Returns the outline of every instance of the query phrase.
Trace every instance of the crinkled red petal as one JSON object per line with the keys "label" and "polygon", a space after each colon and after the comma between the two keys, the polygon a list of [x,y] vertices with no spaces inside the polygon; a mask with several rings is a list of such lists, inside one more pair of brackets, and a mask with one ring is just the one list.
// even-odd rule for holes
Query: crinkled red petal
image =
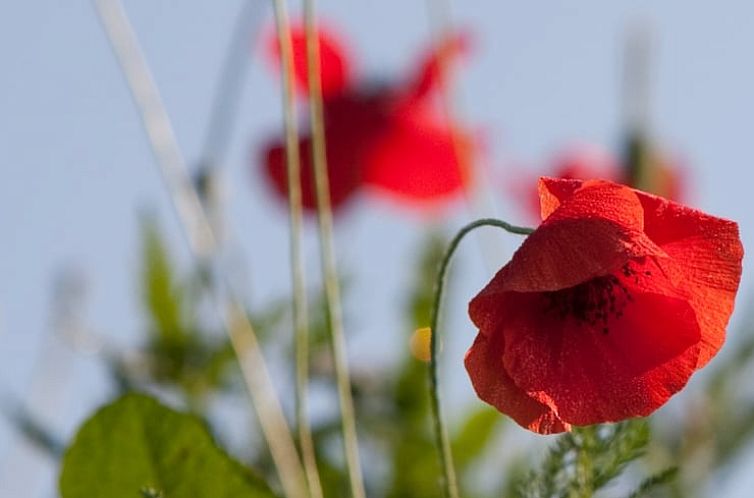
{"label": "crinkled red petal", "polygon": [[[559,203],[539,228],[526,239],[511,259],[482,291],[479,296],[489,296],[509,291],[527,292],[550,291],[574,286],[597,276],[604,275],[619,267],[630,259],[645,256],[664,256],[663,251],[643,233],[643,211],[638,198],[631,189],[613,183],[601,181],[585,182],[559,180],[556,186],[561,188],[554,193],[548,189],[543,192]],[[571,188],[572,194],[561,203],[556,196]],[[547,197],[542,203],[551,202]]]}
{"label": "crinkled red petal", "polygon": [[[511,313],[508,320],[499,322],[494,334],[503,334],[505,346],[503,357],[505,368],[516,385],[531,396],[550,407],[563,421],[576,425],[586,425],[649,415],[683,387],[696,369],[700,347],[700,332],[694,311],[684,297],[672,297],[674,284],[650,261],[633,266],[640,276],[638,283],[633,276],[620,278],[632,299],[619,305],[622,314],[608,313],[607,320],[586,321],[571,315],[561,316],[543,293],[513,294],[510,298],[519,312]],[[652,276],[643,274],[651,268]]]}
{"label": "crinkled red petal", "polygon": [[500,411],[510,416],[520,425],[532,431],[542,434],[549,434],[558,433],[570,430],[570,426],[559,419],[555,412],[546,405],[532,398],[514,384],[503,365],[503,357],[502,336],[491,339],[480,333],[466,354],[465,364],[473,386],[479,398],[490,404]]}
{"label": "crinkled red petal", "polygon": [[[620,177],[620,169],[615,159],[612,155],[598,147],[590,144],[573,146],[562,152],[555,157],[550,176],[554,178],[569,180],[577,180],[600,179],[611,181],[617,181]],[[546,199],[550,196],[549,192],[538,193],[528,181],[524,192],[519,191],[518,195],[529,210],[545,219],[559,203],[553,205],[549,202],[541,202],[540,198],[543,194]],[[518,188],[523,189],[523,185]]]}
{"label": "crinkled red petal", "polygon": [[567,179],[561,178],[541,177],[538,183],[538,189],[541,217],[543,221],[551,215],[561,204],[565,200],[570,198],[584,184],[585,180],[581,179]]}
{"label": "crinkled red petal", "polygon": [[677,281],[677,285],[687,293],[690,304],[696,311],[702,334],[701,350],[698,367],[702,368],[717,352],[725,340],[725,331],[734,306],[735,296],[739,287],[742,269],[743,247],[740,240],[738,226],[735,222],[715,217],[653,195],[637,192],[644,209],[645,233],[662,248],[669,258],[661,263],[663,269]]}
{"label": "crinkled red petal", "polygon": [[489,342],[503,335],[503,369],[516,386],[529,396],[548,406],[560,420],[577,426],[647,415],[658,408],[685,385],[691,375],[717,352],[722,342],[740,280],[743,251],[736,224],[633,189],[603,181],[542,179],[540,187],[544,223],[525,242],[513,258],[470,303],[470,316]]}
{"label": "crinkled red petal", "polygon": [[[734,306],[735,296],[740,283],[743,251],[737,224],[733,221],[725,220],[656,196],[632,189],[642,205],[644,233],[669,257],[660,261],[664,269],[688,295],[689,302],[696,311],[702,334],[701,350],[698,367],[703,367],[717,352],[725,340],[725,330]],[[540,185],[543,213],[557,209],[561,203],[568,202],[587,182],[542,178]]]}

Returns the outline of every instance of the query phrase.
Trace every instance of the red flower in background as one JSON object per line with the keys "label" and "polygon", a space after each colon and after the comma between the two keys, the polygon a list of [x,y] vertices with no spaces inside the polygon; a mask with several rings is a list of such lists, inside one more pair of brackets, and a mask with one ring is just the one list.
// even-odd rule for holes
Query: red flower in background
{"label": "red flower in background", "polygon": [[653,186],[653,193],[672,200],[683,202],[689,194],[688,189],[688,181],[689,175],[685,171],[683,167],[683,163],[676,158],[664,155],[656,155],[654,156],[653,169],[654,175],[652,180]]}
{"label": "red flower in background", "polygon": [[[472,142],[470,135],[454,128],[437,110],[435,101],[441,82],[441,64],[452,62],[465,48],[465,39],[460,36],[447,40],[420,60],[416,74],[403,84],[377,88],[362,87],[356,84],[350,62],[342,45],[333,33],[320,28],[318,38],[321,57],[321,75],[328,169],[332,204],[337,209],[363,186],[368,186],[407,205],[424,208],[436,207],[458,196],[469,182]],[[265,148],[264,161],[266,175],[278,193],[285,196],[287,191],[284,147],[281,139],[277,139]],[[311,136],[303,136],[300,141],[302,168],[301,177],[304,207],[312,211],[316,207],[311,158]],[[305,35],[302,27],[293,27],[292,32],[296,85],[303,95],[308,91],[306,64]],[[273,55],[279,60],[279,49],[276,42],[271,42]]]}
{"label": "red flower in background", "polygon": [[684,386],[692,374],[707,363],[721,347],[740,280],[743,251],[735,223],[612,182],[544,179],[538,184],[543,223],[524,242],[509,262],[469,304],[469,315],[480,331],[464,362],[478,396],[530,430],[544,434],[562,432],[573,426],[609,422],[651,414]]}
{"label": "red flower in background", "polygon": [[585,144],[567,149],[556,156],[553,165],[553,177],[567,179],[582,179],[586,178],[618,181],[620,174],[620,166],[617,160],[607,151],[597,146]]}
{"label": "red flower in background", "polygon": [[[619,160],[606,150],[592,144],[580,144],[566,149],[555,156],[547,176],[564,179],[601,179],[631,185],[631,180],[627,175]],[[675,161],[671,161],[664,157],[655,156],[652,167],[652,193],[676,201],[683,201],[686,194],[682,169]],[[539,199],[537,193],[531,186],[531,180],[515,182],[514,194],[518,199],[533,216],[539,217]]]}
{"label": "red flower in background", "polygon": [[[607,151],[597,146],[589,144],[581,144],[566,149],[555,156],[548,176],[565,179],[600,179],[612,181],[619,181],[620,171],[620,166],[613,156]],[[514,194],[519,201],[534,218],[539,219],[540,203],[538,192],[532,186],[531,175],[526,172],[521,172],[518,176],[526,179],[515,181]]]}

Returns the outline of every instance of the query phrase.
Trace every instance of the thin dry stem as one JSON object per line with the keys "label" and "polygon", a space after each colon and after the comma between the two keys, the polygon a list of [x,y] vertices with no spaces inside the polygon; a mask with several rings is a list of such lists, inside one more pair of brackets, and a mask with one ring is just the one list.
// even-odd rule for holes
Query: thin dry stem
{"label": "thin dry stem", "polygon": [[308,397],[307,393],[309,378],[309,330],[304,269],[301,247],[302,218],[301,167],[295,109],[295,98],[293,82],[294,65],[288,17],[284,0],[273,0],[273,5],[281,57],[281,75],[283,90],[283,115],[284,119],[290,235],[290,259],[292,275],[293,297],[293,308],[296,350],[296,418],[305,472],[311,498],[321,498],[322,494],[312,434],[308,418]]}
{"label": "thin dry stem", "polygon": [[314,166],[319,232],[320,253],[328,321],[341,414],[343,442],[349,479],[353,498],[366,498],[359,454],[358,440],[348,364],[334,243],[332,213],[330,198],[321,85],[320,74],[320,59],[316,33],[316,17],[314,0],[304,0],[310,115],[310,122],[312,137],[312,161]]}
{"label": "thin dry stem", "polygon": [[[215,245],[215,236],[192,182],[166,112],[128,19],[119,0],[94,0],[98,14],[129,86],[130,91],[139,110],[148,138],[193,256],[199,261],[204,261]],[[270,450],[285,495],[292,498],[303,498],[307,496],[303,471],[281,406],[275,393],[255,332],[240,302],[232,294],[232,289],[226,285],[228,298],[222,302],[216,296],[216,303],[237,357],[262,430]]]}

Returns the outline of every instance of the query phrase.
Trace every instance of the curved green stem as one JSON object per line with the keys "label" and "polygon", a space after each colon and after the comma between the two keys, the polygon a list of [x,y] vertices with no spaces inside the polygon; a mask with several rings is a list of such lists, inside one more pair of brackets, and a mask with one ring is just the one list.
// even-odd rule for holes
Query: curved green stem
{"label": "curved green stem", "polygon": [[349,477],[352,498],[366,498],[360,461],[354,409],[346,350],[345,336],[342,317],[340,293],[335,255],[332,214],[327,163],[322,94],[320,75],[320,60],[315,21],[316,17],[314,0],[304,0],[304,13],[306,33],[307,63],[307,73],[309,89],[310,123],[312,139],[312,161],[314,169],[321,263],[328,323],[341,416],[341,426],[346,464]]}
{"label": "curved green stem", "polygon": [[448,269],[452,258],[462,239],[469,233],[475,229],[484,226],[492,226],[501,228],[512,234],[528,235],[534,231],[530,228],[519,227],[500,220],[489,218],[484,218],[472,222],[461,228],[451,241],[441,263],[436,282],[436,287],[431,316],[430,357],[429,369],[431,405],[434,422],[434,434],[437,447],[440,457],[444,482],[443,493],[446,498],[459,498],[458,485],[453,462],[449,438],[441,407],[437,373],[438,325],[444,287]]}

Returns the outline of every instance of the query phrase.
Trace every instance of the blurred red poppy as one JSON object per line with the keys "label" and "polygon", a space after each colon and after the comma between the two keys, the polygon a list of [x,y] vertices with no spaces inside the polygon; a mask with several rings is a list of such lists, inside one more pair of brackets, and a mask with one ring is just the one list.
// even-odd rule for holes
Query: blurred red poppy
{"label": "blurred red poppy", "polygon": [[[590,144],[578,144],[570,147],[556,154],[547,176],[566,179],[602,179],[612,181],[619,181],[620,171],[620,166],[613,156],[607,151],[597,146]],[[540,204],[538,192],[533,186],[532,176],[529,172],[520,171],[513,180],[513,194],[534,220],[539,218]]]}
{"label": "blurred red poppy", "polygon": [[[601,179],[631,185],[631,180],[617,158],[613,156],[610,152],[592,144],[579,144],[566,149],[555,156],[547,176],[564,179]],[[684,171],[677,163],[663,156],[655,155],[652,166],[652,177],[650,181],[653,187],[651,193],[676,201],[683,201],[686,194],[684,182]],[[539,200],[536,190],[531,187],[531,179],[524,181],[515,181],[514,194],[520,202],[533,217],[538,217],[539,211]]]}
{"label": "blurred red poppy", "polygon": [[689,173],[684,167],[684,163],[676,157],[672,157],[664,154],[655,153],[653,159],[653,176],[651,180],[653,187],[651,193],[676,201],[682,202],[686,202],[689,195]]}
{"label": "blurred red poppy", "polygon": [[562,432],[574,425],[587,425],[649,415],[681,389],[696,370],[706,365],[722,345],[740,279],[743,252],[737,224],[628,187],[603,180],[582,181],[543,178],[539,184],[542,224],[527,238],[508,263],[469,304],[469,314],[480,331],[464,362],[478,396],[528,429],[543,434]]}
{"label": "blurred red poppy", "polygon": [[[434,208],[458,196],[470,180],[470,165],[473,146],[471,136],[454,126],[438,112],[436,99],[442,80],[442,68],[453,61],[466,47],[465,37],[457,36],[444,41],[421,60],[416,74],[401,84],[372,88],[360,85],[355,81],[352,68],[343,45],[332,31],[319,28],[318,36],[321,58],[321,75],[328,170],[333,208],[337,209],[346,202],[362,187],[367,187],[411,207]],[[264,161],[266,175],[278,194],[285,195],[287,190],[284,148],[280,139],[276,139],[265,148]],[[303,136],[300,141],[302,168],[301,176],[304,207],[309,210],[316,209],[311,158],[311,136]],[[297,88],[304,96],[308,90],[305,53],[305,34],[302,27],[292,27],[292,40]],[[271,42],[271,53],[279,62],[279,50],[276,42]]]}

